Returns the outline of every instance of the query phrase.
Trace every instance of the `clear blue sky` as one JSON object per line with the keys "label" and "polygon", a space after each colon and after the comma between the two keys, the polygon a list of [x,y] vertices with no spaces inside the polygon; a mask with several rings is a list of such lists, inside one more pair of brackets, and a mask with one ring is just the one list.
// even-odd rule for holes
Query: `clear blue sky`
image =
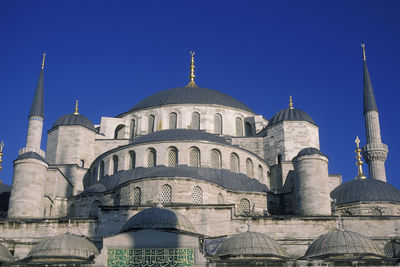
{"label": "clear blue sky", "polygon": [[386,162],[388,181],[400,188],[400,179],[396,165],[400,160],[400,142],[398,133],[400,40],[400,1],[164,1],[27,1],[1,0],[0,5],[0,79],[1,96],[0,137],[5,143],[1,179],[10,185],[13,171],[12,162],[17,156],[17,151],[26,144],[27,118],[40,70],[42,52],[47,52],[45,71],[45,132],[41,147],[46,148],[47,131],[58,117],[73,112],[75,98],[80,100],[80,111],[98,125],[102,116],[115,116],[130,109],[135,103],[158,91],[188,84],[190,50],[196,51],[196,83],[200,86],[216,89],[237,98],[267,118],[287,107],[289,95],[293,95],[295,107],[306,110],[320,127],[320,149],[330,157],[329,173],[340,173],[346,181],[356,176],[354,141],[357,134],[365,145],[365,135],[362,105],[362,54],[360,44],[366,42],[368,64],[380,114],[382,136],[390,151]]}

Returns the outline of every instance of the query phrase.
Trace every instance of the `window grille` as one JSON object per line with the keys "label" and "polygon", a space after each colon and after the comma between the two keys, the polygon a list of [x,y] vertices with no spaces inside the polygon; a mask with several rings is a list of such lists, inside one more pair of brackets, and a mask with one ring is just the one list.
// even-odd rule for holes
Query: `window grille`
{"label": "window grille", "polygon": [[250,213],[250,201],[247,199],[244,198],[240,200],[239,210],[240,214],[245,215],[249,215]]}
{"label": "window grille", "polygon": [[135,168],[136,160],[136,155],[134,151],[129,151],[129,169],[133,169]]}
{"label": "window grille", "polygon": [[148,133],[150,133],[154,132],[154,129],[155,119],[154,115],[150,115],[148,118]]}
{"label": "window grille", "polygon": [[191,129],[198,130],[200,130],[200,114],[197,112],[193,112],[192,114],[192,118]]}
{"label": "window grille", "polygon": [[113,159],[113,174],[115,174],[118,170],[118,156],[116,155],[114,155],[112,159]]}
{"label": "window grille", "polygon": [[217,114],[219,113],[215,114],[214,119],[214,132],[217,134],[221,134],[223,133],[222,128],[222,118],[221,114]]}
{"label": "window grille", "polygon": [[176,167],[178,164],[178,154],[176,149],[174,148],[170,148],[168,151],[168,166],[172,167]]}
{"label": "window grille", "polygon": [[193,195],[192,193],[193,200],[193,204],[203,204],[203,193],[201,188],[197,186],[196,185],[193,189]]}
{"label": "window grille", "polygon": [[258,177],[259,181],[263,181],[263,169],[261,165],[259,165],[258,168]]}
{"label": "window grille", "polygon": [[218,195],[218,204],[223,204],[224,202],[223,196],[220,192]]}
{"label": "window grille", "polygon": [[253,163],[251,159],[249,157],[246,161],[246,172],[247,176],[252,177],[253,177]]}
{"label": "window grille", "polygon": [[236,136],[240,136],[239,137],[243,136],[243,126],[242,119],[238,117],[235,120]]}
{"label": "window grille", "polygon": [[141,203],[141,189],[139,187],[135,187],[133,191],[132,205],[139,206]]}
{"label": "window grille", "polygon": [[150,149],[149,151],[148,149],[147,156],[147,167],[152,167],[156,166],[156,151],[154,149]]}
{"label": "window grille", "polygon": [[177,127],[177,114],[174,112],[173,112],[169,114],[169,129],[176,129]]}
{"label": "window grille", "polygon": [[221,168],[221,157],[220,153],[216,150],[211,150],[211,168],[217,168],[217,169]]}
{"label": "window grille", "polygon": [[105,165],[104,161],[101,161],[99,169],[100,169],[99,172],[99,176],[100,178],[104,177],[104,173]]}
{"label": "window grille", "polygon": [[135,129],[136,125],[136,122],[133,118],[131,121],[131,129],[130,133],[131,135],[131,139],[133,139],[136,135],[136,127]]}
{"label": "window grille", "polygon": [[200,151],[196,148],[192,148],[191,147],[190,152],[189,166],[195,167],[199,167],[200,165]]}
{"label": "window grille", "polygon": [[161,189],[161,194],[159,200],[162,203],[166,203],[168,204],[172,202],[172,190],[171,186],[167,185],[163,185]]}
{"label": "window grille", "polygon": [[239,171],[239,159],[237,155],[233,153],[232,153],[230,157],[230,169],[233,173],[234,172],[238,173]]}

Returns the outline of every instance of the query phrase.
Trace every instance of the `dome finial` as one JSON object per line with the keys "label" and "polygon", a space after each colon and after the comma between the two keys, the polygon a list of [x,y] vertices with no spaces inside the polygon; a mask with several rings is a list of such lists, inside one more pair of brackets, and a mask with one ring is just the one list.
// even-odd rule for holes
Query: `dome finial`
{"label": "dome finial", "polygon": [[75,109],[74,113],[72,114],[76,115],[79,115],[78,110],[78,100],[76,100]]}
{"label": "dome finial", "polygon": [[252,222],[250,217],[248,217],[247,227],[247,231],[251,232],[249,231],[251,231],[251,226]]}
{"label": "dome finial", "polygon": [[194,57],[195,53],[194,51],[190,51],[191,57],[190,74],[189,79],[190,77],[190,81],[188,85],[186,86],[189,87],[197,87],[197,85],[196,85],[194,80],[195,78],[194,69],[195,71],[194,61]]}
{"label": "dome finial", "polygon": [[41,69],[44,69],[44,66],[46,53],[43,53],[43,55]]}
{"label": "dome finial", "polygon": [[361,45],[363,52],[363,60],[366,61],[365,45],[363,42]]}
{"label": "dome finial", "polygon": [[292,97],[290,94],[289,99],[289,107],[290,109],[294,109],[293,104]]}
{"label": "dome finial", "polygon": [[343,218],[339,215],[338,225],[339,229],[339,231],[344,231],[343,224]]}
{"label": "dome finial", "polygon": [[357,149],[355,151],[357,155],[356,156],[357,161],[356,164],[358,167],[358,174],[356,178],[357,179],[366,179],[366,177],[363,172],[362,168],[363,162],[361,159],[362,158],[361,154],[361,150],[359,146],[360,141],[357,135],[355,142],[357,146]]}
{"label": "dome finial", "polygon": [[2,170],[2,166],[1,165],[2,161],[2,157],[4,154],[3,153],[4,141],[1,141],[0,146],[0,170]]}

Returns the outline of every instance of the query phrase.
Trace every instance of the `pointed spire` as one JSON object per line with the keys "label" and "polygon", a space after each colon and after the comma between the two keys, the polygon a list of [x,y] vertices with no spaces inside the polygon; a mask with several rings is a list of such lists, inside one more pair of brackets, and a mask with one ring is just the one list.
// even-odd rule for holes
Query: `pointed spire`
{"label": "pointed spire", "polygon": [[355,150],[356,154],[356,158],[357,160],[356,164],[358,167],[358,174],[356,178],[357,179],[364,179],[368,178],[364,175],[362,168],[363,162],[361,159],[362,158],[361,154],[361,150],[359,146],[360,141],[357,135],[355,142],[357,146],[357,149]]}
{"label": "pointed spire", "polygon": [[363,98],[364,110],[364,114],[370,111],[378,111],[373,90],[371,81],[367,65],[366,58],[365,48],[365,44],[361,44],[363,50],[364,70],[363,68],[364,82]]}
{"label": "pointed spire", "polygon": [[190,50],[191,58],[190,75],[189,77],[190,79],[189,85],[188,83],[187,87],[197,87],[197,85],[196,85],[194,80],[195,78],[194,70],[195,70],[194,62],[194,58],[195,52],[191,51]]}
{"label": "pointed spire", "polygon": [[293,104],[292,97],[290,94],[289,99],[289,109],[294,109]]}
{"label": "pointed spire", "polygon": [[29,117],[36,116],[44,118],[44,99],[43,78],[43,72],[46,53],[43,53],[42,65],[39,78],[34,96],[31,108],[29,115]]}
{"label": "pointed spire", "polygon": [[74,113],[72,114],[76,115],[79,115],[78,110],[78,100],[76,100],[75,109]]}

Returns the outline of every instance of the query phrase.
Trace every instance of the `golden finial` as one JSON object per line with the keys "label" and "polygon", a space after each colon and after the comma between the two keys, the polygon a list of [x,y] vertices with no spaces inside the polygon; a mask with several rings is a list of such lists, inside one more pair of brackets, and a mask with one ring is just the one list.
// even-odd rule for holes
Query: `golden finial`
{"label": "golden finial", "polygon": [[293,104],[292,97],[290,94],[289,101],[289,107],[290,109],[294,109]]}
{"label": "golden finial", "polygon": [[41,69],[45,68],[44,67],[45,59],[46,53],[43,53],[42,64]]}
{"label": "golden finial", "polygon": [[363,42],[361,45],[363,52],[363,60],[366,61],[365,45]]}
{"label": "golden finial", "polygon": [[4,154],[3,153],[4,141],[1,141],[0,146],[0,170],[2,170],[2,166],[1,165],[2,161],[2,157]]}
{"label": "golden finial", "polygon": [[357,146],[357,149],[355,151],[357,155],[356,156],[357,161],[356,164],[358,167],[358,174],[356,178],[357,179],[364,179],[368,178],[364,175],[362,168],[363,163],[361,154],[361,150],[359,146],[360,141],[357,135],[355,142]]}
{"label": "golden finial", "polygon": [[194,70],[195,70],[194,62],[194,58],[195,52],[191,51],[190,50],[191,58],[190,75],[189,77],[190,79],[189,85],[188,83],[187,87],[197,87],[197,85],[196,85],[194,80],[195,78]]}
{"label": "golden finial", "polygon": [[75,109],[74,113],[72,114],[76,115],[79,115],[78,110],[78,100],[76,100]]}

